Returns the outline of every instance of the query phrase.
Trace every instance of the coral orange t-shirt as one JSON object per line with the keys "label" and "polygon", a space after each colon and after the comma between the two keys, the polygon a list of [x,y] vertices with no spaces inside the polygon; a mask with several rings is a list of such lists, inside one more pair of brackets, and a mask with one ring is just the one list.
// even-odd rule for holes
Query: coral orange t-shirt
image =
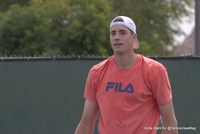
{"label": "coral orange t-shirt", "polygon": [[120,69],[115,63],[114,56],[112,56],[108,59],[103,61],[97,65],[93,66],[89,73],[86,84],[84,96],[87,99],[98,103],[100,110],[98,129],[100,134],[156,134],[156,129],[153,128],[158,126],[160,116],[160,112],[158,106],[163,104],[167,102],[172,99],[171,87],[170,84],[166,68],[161,64],[151,59],[138,54],[137,55],[137,60],[135,64],[131,67],[126,69]]}

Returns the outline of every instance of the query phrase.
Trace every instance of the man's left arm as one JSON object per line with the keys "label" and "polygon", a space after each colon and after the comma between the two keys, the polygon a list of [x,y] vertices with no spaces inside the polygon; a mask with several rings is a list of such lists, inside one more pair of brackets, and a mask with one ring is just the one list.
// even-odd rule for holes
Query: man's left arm
{"label": "man's left arm", "polygon": [[177,121],[175,115],[173,104],[172,100],[171,100],[166,103],[161,105],[159,105],[160,112],[162,117],[163,123],[164,128],[167,128],[163,130],[165,131],[163,132],[166,134],[178,134],[177,123]]}

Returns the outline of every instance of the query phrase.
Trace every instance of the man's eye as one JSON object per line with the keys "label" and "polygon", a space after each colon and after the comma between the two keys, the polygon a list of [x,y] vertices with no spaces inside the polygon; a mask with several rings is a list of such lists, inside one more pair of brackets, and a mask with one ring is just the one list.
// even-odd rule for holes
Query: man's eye
{"label": "man's eye", "polygon": [[116,33],[115,32],[111,32],[111,35],[116,35]]}
{"label": "man's eye", "polygon": [[122,31],[124,32],[119,32],[123,35],[127,33],[126,32]]}

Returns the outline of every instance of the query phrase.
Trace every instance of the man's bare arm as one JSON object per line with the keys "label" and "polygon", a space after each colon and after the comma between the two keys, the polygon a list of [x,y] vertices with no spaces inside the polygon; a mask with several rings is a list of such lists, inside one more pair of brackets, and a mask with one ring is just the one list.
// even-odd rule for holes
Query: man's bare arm
{"label": "man's bare arm", "polygon": [[93,102],[89,100],[86,99],[84,107],[83,114],[81,120],[76,129],[75,134],[93,134],[95,122],[96,122],[97,117],[99,110],[99,108],[97,102]]}
{"label": "man's bare arm", "polygon": [[169,130],[168,127],[172,127],[177,128],[177,120],[176,120],[173,104],[171,99],[170,101],[164,104],[159,106],[159,107],[161,114],[163,122],[163,124],[166,129],[164,131],[165,134],[178,134],[178,130],[177,129],[173,129]]}

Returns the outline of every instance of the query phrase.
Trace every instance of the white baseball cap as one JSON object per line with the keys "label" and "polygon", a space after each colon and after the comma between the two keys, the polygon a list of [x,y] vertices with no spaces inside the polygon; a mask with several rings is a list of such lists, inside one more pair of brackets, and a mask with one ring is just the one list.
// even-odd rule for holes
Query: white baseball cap
{"label": "white baseball cap", "polygon": [[[112,21],[110,25],[110,32],[112,27],[112,26],[117,25],[123,25],[130,29],[133,33],[137,35],[136,30],[136,26],[133,20],[130,18],[126,16],[118,16],[116,17],[112,20]],[[139,48],[139,44],[137,38],[133,45],[133,49],[138,49]]]}

